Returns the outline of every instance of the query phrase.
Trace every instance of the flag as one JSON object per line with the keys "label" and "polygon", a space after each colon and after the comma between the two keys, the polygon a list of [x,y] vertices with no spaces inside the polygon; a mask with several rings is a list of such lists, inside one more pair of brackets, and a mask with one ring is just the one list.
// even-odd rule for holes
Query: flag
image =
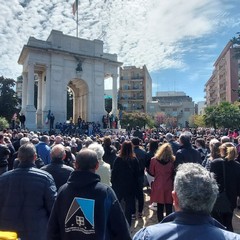
{"label": "flag", "polygon": [[72,5],[72,12],[75,17],[75,14],[78,9],[78,0],[75,0],[73,4]]}
{"label": "flag", "polygon": [[49,117],[46,117],[45,122],[45,124],[48,124],[49,119],[47,118]]}

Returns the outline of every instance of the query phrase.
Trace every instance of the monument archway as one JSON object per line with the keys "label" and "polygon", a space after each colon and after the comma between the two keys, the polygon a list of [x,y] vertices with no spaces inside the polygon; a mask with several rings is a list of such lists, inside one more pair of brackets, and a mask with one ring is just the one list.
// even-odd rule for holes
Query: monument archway
{"label": "monument archway", "polygon": [[[67,119],[67,85],[74,91],[73,116],[73,120],[75,123],[80,115],[84,121],[88,121],[95,122],[99,121],[101,123],[102,116],[106,114],[104,100],[104,79],[111,76],[113,80],[112,93],[112,114],[117,115],[117,83],[119,76],[119,67],[123,64],[117,61],[117,54],[103,53],[103,42],[99,40],[87,40],[63,34],[61,31],[52,30],[46,41],[39,40],[31,36],[26,44],[23,48],[18,61],[23,67],[22,78],[23,76],[22,99],[22,106],[21,111],[26,115],[26,127],[32,130],[48,130],[49,126],[45,123],[49,112],[53,113],[55,117],[55,122],[65,122]],[[34,86],[37,80],[38,87],[37,100],[37,109],[34,104]]]}
{"label": "monument archway", "polygon": [[73,115],[72,117],[74,122],[76,123],[79,116],[85,121],[87,120],[88,112],[88,87],[84,80],[76,79],[69,81],[68,87],[72,90],[73,94]]}

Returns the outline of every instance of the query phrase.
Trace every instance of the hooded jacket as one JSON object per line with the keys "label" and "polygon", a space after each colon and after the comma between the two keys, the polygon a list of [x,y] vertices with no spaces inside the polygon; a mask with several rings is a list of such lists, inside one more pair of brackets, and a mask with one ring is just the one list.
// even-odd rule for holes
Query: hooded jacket
{"label": "hooded jacket", "polygon": [[74,239],[95,240],[108,240],[113,239],[126,240],[131,239],[129,232],[127,223],[121,207],[113,190],[108,186],[100,182],[100,178],[97,174],[87,171],[73,171],[71,174],[67,183],[61,187],[54,205],[50,218],[47,232],[48,232],[48,240],[70,240]]}

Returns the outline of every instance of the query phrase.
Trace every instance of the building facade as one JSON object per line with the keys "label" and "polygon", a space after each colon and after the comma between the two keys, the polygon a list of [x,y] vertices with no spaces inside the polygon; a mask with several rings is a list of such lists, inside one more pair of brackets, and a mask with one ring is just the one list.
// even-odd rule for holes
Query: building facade
{"label": "building facade", "polygon": [[209,106],[213,106],[225,101],[232,103],[238,100],[239,81],[240,73],[240,61],[236,57],[236,49],[230,41],[225,47],[219,56],[214,64],[214,69],[212,75],[205,85],[205,89],[206,105]]}
{"label": "building facade", "polygon": [[133,66],[126,66],[120,68],[120,79],[119,88],[118,101],[120,106],[123,111],[129,112],[133,112],[137,111],[142,112],[147,112],[147,103],[152,101],[152,79],[145,65],[140,68]]}
{"label": "building facade", "polygon": [[117,114],[117,84],[119,76],[119,69],[122,63],[118,62],[116,54],[111,54],[103,52],[103,42],[99,40],[87,40],[63,34],[61,31],[52,30],[47,40],[45,41],[30,37],[27,43],[23,48],[19,57],[18,63],[23,66],[22,75],[22,105],[21,112],[25,114],[26,118],[26,126],[30,129],[35,129],[44,130],[48,127],[45,123],[50,112],[54,114],[55,118],[55,122],[65,122],[67,117],[67,89],[70,88],[73,92],[73,121],[76,122],[79,116],[84,120],[89,122],[96,121],[101,122],[102,116],[106,114],[104,100],[104,80],[111,77],[113,85],[112,90],[112,113]]}
{"label": "building facade", "polygon": [[200,101],[195,105],[197,105],[197,109],[196,113],[199,115],[204,115],[205,111],[204,113],[204,110],[206,106],[206,102],[204,101]]}
{"label": "building facade", "polygon": [[186,127],[188,124],[190,116],[194,115],[195,113],[195,107],[194,102],[193,102],[191,97],[187,96],[184,92],[165,91],[163,92],[157,92],[156,95],[158,96],[153,97],[153,101],[148,103],[148,108],[147,106],[148,113],[154,116],[157,113],[163,113],[167,116],[171,118],[175,118],[176,120],[176,125],[180,127]]}

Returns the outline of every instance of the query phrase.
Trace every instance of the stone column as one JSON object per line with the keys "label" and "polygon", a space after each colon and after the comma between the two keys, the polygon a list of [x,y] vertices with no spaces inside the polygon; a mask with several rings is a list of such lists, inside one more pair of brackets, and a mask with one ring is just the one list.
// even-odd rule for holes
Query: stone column
{"label": "stone column", "polygon": [[36,130],[36,110],[34,104],[34,65],[33,63],[29,63],[28,66],[28,73],[27,90],[27,94],[26,113],[26,127],[31,130]]}
{"label": "stone column", "polygon": [[80,93],[80,115],[83,120],[83,96],[81,91]]}
{"label": "stone column", "polygon": [[34,106],[34,66],[32,63],[28,65],[28,76],[27,93],[27,106]]}
{"label": "stone column", "polygon": [[73,112],[72,116],[71,116],[74,123],[76,122],[75,119],[76,121],[76,117],[77,105],[77,101],[76,94],[73,99]]}
{"label": "stone column", "polygon": [[37,107],[37,127],[38,129],[42,129],[43,124],[42,119],[42,88],[43,78],[43,74],[40,74],[38,80],[38,92]]}
{"label": "stone column", "polygon": [[46,68],[46,85],[45,96],[46,102],[44,110],[49,111],[47,110],[51,110],[50,100],[51,84],[50,72],[50,68],[48,65]]}
{"label": "stone column", "polygon": [[88,95],[87,97],[87,93],[84,93],[83,98],[83,113],[84,119],[86,122],[89,121],[87,111],[88,106],[87,105],[88,101],[87,100]]}
{"label": "stone column", "polygon": [[80,98],[79,94],[80,90],[77,88],[75,96],[76,101],[75,104],[76,106],[74,114],[75,114],[75,123],[76,123],[78,118],[81,114],[80,113],[80,107],[81,101],[80,103]]}
{"label": "stone column", "polygon": [[44,130],[49,130],[49,122],[48,124],[44,123],[46,122],[46,118],[48,114],[48,111],[51,110],[50,107],[50,99],[51,85],[50,70],[50,66],[46,66],[45,74],[44,79],[44,86],[45,84],[44,90],[46,91],[42,92],[42,93],[44,101],[44,105],[42,107],[43,109],[42,114],[42,118],[43,126]]}
{"label": "stone column", "polygon": [[22,106],[21,113],[25,114],[26,110],[27,96],[27,86],[28,82],[27,84],[28,79],[27,78],[27,72],[23,72],[22,75],[23,79],[22,86]]}
{"label": "stone column", "polygon": [[114,74],[116,75],[112,75],[112,108],[111,115],[112,113],[115,117],[117,113],[117,88],[118,74]]}

